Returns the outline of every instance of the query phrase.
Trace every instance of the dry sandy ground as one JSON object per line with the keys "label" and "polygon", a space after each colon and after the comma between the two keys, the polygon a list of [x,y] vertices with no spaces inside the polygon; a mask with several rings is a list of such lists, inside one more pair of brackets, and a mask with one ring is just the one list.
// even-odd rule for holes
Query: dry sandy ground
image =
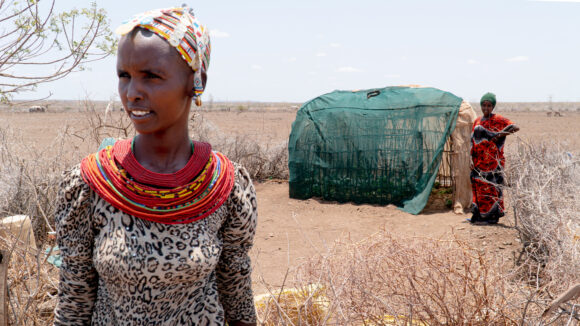
{"label": "dry sandy ground", "polygon": [[[278,287],[282,285],[286,272],[291,271],[312,256],[324,253],[335,240],[347,238],[357,241],[384,229],[401,237],[443,238],[453,235],[470,240],[474,247],[486,248],[490,252],[513,258],[519,249],[513,224],[513,217],[507,215],[498,226],[472,226],[464,221],[469,215],[456,215],[447,210],[427,210],[416,216],[405,213],[392,206],[341,204],[316,200],[296,200],[288,198],[288,184],[284,182],[256,183],[259,209],[259,224],[252,256],[254,265],[254,286],[257,293],[265,292],[267,286]],[[225,134],[249,137],[274,145],[283,143],[287,140],[295,115],[294,111],[248,112],[202,112],[199,118]],[[580,144],[579,129],[580,113],[566,113],[564,117],[549,117],[543,112],[507,112],[502,114],[515,121],[522,129],[518,136],[523,142],[556,141],[563,142],[563,150],[574,151]],[[47,146],[63,126],[68,125],[72,128],[82,128],[85,116],[81,113],[39,113],[33,114],[0,112],[0,123],[23,132],[25,146]],[[508,139],[507,154],[515,149],[516,138]]]}
{"label": "dry sandy ground", "polygon": [[381,230],[386,230],[400,237],[448,238],[454,235],[463,239],[469,239],[475,247],[487,247],[490,251],[512,257],[518,246],[510,217],[495,226],[473,226],[465,221],[466,215],[457,215],[450,211],[425,211],[419,215],[408,214],[391,205],[387,206],[344,204],[313,199],[305,200],[288,199],[288,183],[257,183],[259,222],[257,235],[252,255],[254,259],[254,287],[257,292],[263,292],[267,284],[275,288],[282,285],[286,271],[291,271],[312,256],[322,254],[338,239],[347,238],[353,241],[358,241]]}

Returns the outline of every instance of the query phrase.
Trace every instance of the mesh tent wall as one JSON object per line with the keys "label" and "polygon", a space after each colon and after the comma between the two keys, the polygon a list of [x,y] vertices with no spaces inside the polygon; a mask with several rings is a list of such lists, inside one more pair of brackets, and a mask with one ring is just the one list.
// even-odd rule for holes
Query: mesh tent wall
{"label": "mesh tent wall", "polygon": [[315,197],[342,202],[393,204],[412,214],[418,214],[426,204],[437,174],[445,143],[455,126],[462,99],[450,93],[433,88],[388,87],[377,89],[354,91],[335,91],[318,97],[306,103],[298,110],[289,139],[289,190],[291,198],[305,199]]}

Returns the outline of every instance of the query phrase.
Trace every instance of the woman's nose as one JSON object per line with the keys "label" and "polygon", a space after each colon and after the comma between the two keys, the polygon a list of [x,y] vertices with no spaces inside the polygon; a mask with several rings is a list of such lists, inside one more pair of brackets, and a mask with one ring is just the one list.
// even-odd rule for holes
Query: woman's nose
{"label": "woman's nose", "polygon": [[140,83],[133,78],[129,82],[127,86],[127,97],[129,101],[134,102],[141,100],[143,97],[142,91]]}

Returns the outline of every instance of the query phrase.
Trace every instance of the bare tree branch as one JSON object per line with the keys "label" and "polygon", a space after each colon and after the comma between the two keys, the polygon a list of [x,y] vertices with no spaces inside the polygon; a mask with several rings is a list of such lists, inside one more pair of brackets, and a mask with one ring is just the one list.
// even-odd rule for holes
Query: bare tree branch
{"label": "bare tree branch", "polygon": [[[86,64],[106,57],[114,52],[116,47],[116,42],[111,33],[105,10],[97,8],[94,2],[89,8],[73,9],[59,13],[55,12],[55,0],[40,1],[26,0],[21,2],[0,0],[0,63],[0,102],[9,102],[13,95],[20,92],[33,90],[40,84],[57,80],[65,77],[70,73],[84,69]],[[43,4],[42,8],[39,3]]]}

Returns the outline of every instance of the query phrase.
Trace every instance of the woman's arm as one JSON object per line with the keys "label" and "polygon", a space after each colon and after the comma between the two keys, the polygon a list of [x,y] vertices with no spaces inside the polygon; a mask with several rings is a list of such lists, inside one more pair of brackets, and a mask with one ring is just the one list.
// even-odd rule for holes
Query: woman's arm
{"label": "woman's arm", "polygon": [[501,137],[505,137],[506,136],[514,133],[520,130],[520,129],[517,125],[513,124],[510,124],[510,125],[506,127],[502,130],[497,133],[491,140],[495,142],[495,141]]}
{"label": "woman's arm", "polygon": [[520,130],[520,129],[517,125],[513,124],[511,124],[505,128],[499,133],[501,133],[505,135],[513,134],[514,133]]}
{"label": "woman's arm", "polygon": [[91,324],[92,313],[97,291],[98,281],[97,274],[92,263],[93,233],[92,224],[90,216],[90,202],[91,192],[89,187],[82,180],[78,166],[65,173],[60,187],[55,220],[57,241],[62,257],[62,265],[60,269],[60,278],[57,305],[55,311],[54,325],[87,325]]}
{"label": "woman's arm", "polygon": [[235,166],[235,184],[227,203],[230,214],[220,230],[223,242],[223,250],[217,268],[217,277],[219,297],[224,309],[226,319],[230,325],[256,325],[256,313],[253,298],[251,276],[251,266],[249,251],[253,244],[253,239],[256,231],[257,217],[257,206],[255,189],[247,172],[242,166]]}

